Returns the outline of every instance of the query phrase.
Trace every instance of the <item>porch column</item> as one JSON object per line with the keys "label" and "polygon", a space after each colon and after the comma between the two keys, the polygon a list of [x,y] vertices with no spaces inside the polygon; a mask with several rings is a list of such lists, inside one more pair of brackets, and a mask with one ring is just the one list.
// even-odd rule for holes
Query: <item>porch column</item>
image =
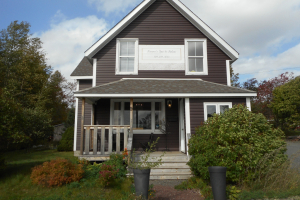
{"label": "porch column", "polygon": [[186,145],[187,155],[189,155],[188,152],[188,146],[189,138],[191,135],[190,120],[190,103],[189,98],[185,98],[185,111],[186,127]]}
{"label": "porch column", "polygon": [[130,131],[128,139],[128,147],[131,147],[129,148],[128,149],[128,164],[130,163],[130,159],[131,155],[130,155],[132,151],[133,141],[133,98],[130,98]]}
{"label": "porch column", "polygon": [[251,104],[250,97],[247,97],[246,100],[246,105],[249,111],[251,111]]}
{"label": "porch column", "polygon": [[85,98],[82,98],[82,106],[81,121],[81,136],[80,141],[81,139],[80,148],[80,155],[83,155],[83,141],[84,125],[84,120],[85,104]]}

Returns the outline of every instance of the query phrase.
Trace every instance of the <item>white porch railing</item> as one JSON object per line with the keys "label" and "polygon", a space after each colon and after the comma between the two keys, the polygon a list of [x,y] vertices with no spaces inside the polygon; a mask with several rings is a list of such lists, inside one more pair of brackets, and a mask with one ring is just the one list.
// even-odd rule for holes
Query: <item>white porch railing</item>
{"label": "white porch railing", "polygon": [[[79,154],[84,155],[110,155],[113,151],[113,135],[115,132],[116,136],[115,144],[116,146],[116,153],[120,153],[121,147],[121,130],[124,130],[124,140],[123,138],[124,144],[123,142],[124,150],[128,146],[132,147],[132,138],[131,136],[128,142],[128,140],[130,125],[84,125],[85,134],[83,135],[85,136],[80,139],[85,141],[80,141],[82,145],[84,142],[84,151]],[[108,138],[106,138],[105,131],[105,130],[109,129],[108,134]],[[98,150],[99,145],[100,146],[100,150],[98,152]]]}

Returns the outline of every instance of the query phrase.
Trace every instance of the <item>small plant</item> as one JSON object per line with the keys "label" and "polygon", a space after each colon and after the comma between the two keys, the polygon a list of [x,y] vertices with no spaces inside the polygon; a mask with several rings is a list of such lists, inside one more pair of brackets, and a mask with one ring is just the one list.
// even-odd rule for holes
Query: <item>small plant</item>
{"label": "small plant", "polygon": [[56,159],[49,162],[45,162],[41,165],[36,166],[32,170],[31,177],[30,177],[33,183],[36,184],[48,187],[59,186],[60,186],[73,182],[78,181],[82,178],[84,173],[83,166],[79,164],[79,165],[71,163],[71,162],[65,159]]}
{"label": "small plant", "polygon": [[155,151],[156,150],[154,150],[157,143],[158,143],[159,137],[157,139],[150,144],[150,142],[148,143],[149,149],[148,147],[145,151],[145,155],[142,155],[138,158],[135,151],[133,153],[129,163],[128,163],[126,158],[125,162],[126,161],[128,165],[128,168],[137,169],[150,169],[158,166],[162,164],[162,157],[163,157],[165,153],[164,153],[160,156],[158,158],[154,158],[150,159],[150,154]]}
{"label": "small plant", "polygon": [[87,179],[97,179],[102,166],[102,163],[97,164],[95,161],[94,163],[86,166],[85,168],[85,172],[84,177]]}
{"label": "small plant", "polygon": [[227,199],[232,200],[237,200],[239,196],[240,192],[241,194],[241,190],[239,190],[236,186],[227,186],[226,189]]}
{"label": "small plant", "polygon": [[116,170],[115,167],[116,166],[104,164],[101,167],[101,171],[99,172],[100,176],[99,175],[100,184],[104,186],[109,186],[113,183],[116,178],[117,174],[119,170]]}
{"label": "small plant", "polygon": [[126,166],[123,160],[124,153],[124,151],[122,155],[118,154],[112,154],[110,155],[110,159],[104,162],[104,164],[114,166],[114,169],[119,171],[118,172],[116,175],[116,178],[121,178],[126,177],[127,171]]}

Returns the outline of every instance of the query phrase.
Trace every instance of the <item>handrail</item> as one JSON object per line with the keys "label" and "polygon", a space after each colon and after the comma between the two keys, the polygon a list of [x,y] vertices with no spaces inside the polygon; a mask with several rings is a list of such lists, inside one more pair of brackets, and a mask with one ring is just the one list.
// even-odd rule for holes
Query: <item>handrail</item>
{"label": "handrail", "polygon": [[[100,154],[103,155],[109,155],[112,153],[113,147],[113,130],[116,130],[116,153],[120,153],[121,137],[120,132],[121,134],[121,129],[124,130],[124,150],[128,145],[128,134],[130,129],[130,125],[84,125],[84,128],[85,136],[81,138],[82,144],[84,139],[84,151],[81,155],[90,155],[90,149],[93,149],[92,155],[97,155],[98,153],[98,146],[100,146]],[[108,135],[107,139],[105,135],[105,130],[109,129]],[[105,145],[106,141],[108,144],[108,148],[106,152]],[[100,134],[98,134],[98,129],[101,129]],[[131,144],[132,146],[132,142],[131,140]]]}

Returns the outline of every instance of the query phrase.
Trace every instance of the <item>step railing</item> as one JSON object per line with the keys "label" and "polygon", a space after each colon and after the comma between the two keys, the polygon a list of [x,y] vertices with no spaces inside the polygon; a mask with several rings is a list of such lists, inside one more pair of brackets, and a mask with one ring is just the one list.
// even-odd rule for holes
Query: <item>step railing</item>
{"label": "step railing", "polygon": [[[83,141],[84,146],[82,155],[110,155],[113,151],[113,143],[115,142],[115,148],[116,153],[120,153],[121,149],[121,133],[125,133],[123,135],[123,149],[127,148],[128,144],[128,139],[130,127],[130,125],[84,125],[84,137],[80,139],[85,141]],[[108,137],[106,137],[105,130],[108,130]],[[113,137],[114,133],[116,135],[115,137],[115,141],[114,141],[113,142]],[[133,139],[129,140],[132,145],[132,140]]]}

